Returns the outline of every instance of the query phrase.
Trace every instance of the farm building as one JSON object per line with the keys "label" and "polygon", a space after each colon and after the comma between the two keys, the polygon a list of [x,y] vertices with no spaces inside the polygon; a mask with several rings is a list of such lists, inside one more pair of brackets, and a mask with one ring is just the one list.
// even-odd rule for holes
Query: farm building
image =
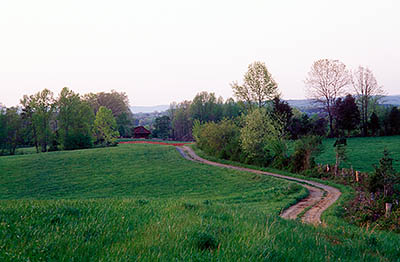
{"label": "farm building", "polygon": [[136,138],[143,138],[147,139],[151,133],[151,132],[144,127],[143,126],[139,126],[134,128],[133,137]]}

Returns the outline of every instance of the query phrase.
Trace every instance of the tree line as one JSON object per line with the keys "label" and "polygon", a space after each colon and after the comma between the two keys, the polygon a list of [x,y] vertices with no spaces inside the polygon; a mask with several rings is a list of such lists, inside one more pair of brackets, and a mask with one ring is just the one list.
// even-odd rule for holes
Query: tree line
{"label": "tree line", "polygon": [[129,108],[129,102],[125,93],[113,91],[109,92],[91,93],[82,96],[65,87],[56,98],[50,90],[45,89],[32,95],[24,95],[20,102],[20,107],[0,108],[0,154],[15,154],[17,148],[21,146],[34,146],[37,152],[89,148],[95,146],[110,146],[116,144],[116,138],[120,136],[130,136],[133,125],[132,113]]}
{"label": "tree line", "polygon": [[168,114],[157,119],[154,124],[153,135],[162,139],[193,140],[192,127],[196,120],[204,123],[212,121],[218,122],[224,119],[234,119],[244,116],[256,108],[270,107],[284,115],[286,130],[290,139],[296,139],[311,132],[322,136],[335,137],[400,135],[400,111],[398,107],[383,105],[385,92],[378,82],[370,69],[361,66],[356,70],[352,71],[347,69],[343,63],[337,60],[322,59],[315,62],[312,66],[305,81],[307,95],[318,109],[318,113],[312,115],[303,113],[296,109],[291,107],[281,99],[277,88],[277,84],[263,63],[257,62],[251,64],[245,74],[241,86],[236,81],[231,84],[236,101],[231,98],[224,102],[221,97],[217,98],[214,93],[201,92],[191,101],[171,104]]}

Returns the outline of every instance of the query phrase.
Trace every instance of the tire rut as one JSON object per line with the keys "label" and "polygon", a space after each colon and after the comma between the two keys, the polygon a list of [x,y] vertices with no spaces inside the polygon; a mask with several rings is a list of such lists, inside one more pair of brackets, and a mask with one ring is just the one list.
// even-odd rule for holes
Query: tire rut
{"label": "tire rut", "polygon": [[286,219],[297,219],[300,213],[304,212],[301,218],[303,222],[316,225],[321,223],[321,214],[340,197],[341,193],[339,190],[331,186],[312,181],[263,171],[229,165],[215,162],[204,159],[200,157],[188,146],[176,146],[178,151],[185,159],[210,165],[238,170],[242,171],[271,176],[295,182],[306,188],[309,192],[308,196],[283,211],[280,216]]}

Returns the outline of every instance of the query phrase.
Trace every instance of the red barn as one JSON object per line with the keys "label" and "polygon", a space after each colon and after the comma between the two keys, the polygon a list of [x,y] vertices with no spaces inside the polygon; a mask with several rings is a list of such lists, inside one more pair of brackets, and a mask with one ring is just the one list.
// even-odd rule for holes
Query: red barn
{"label": "red barn", "polygon": [[139,126],[134,128],[133,137],[136,138],[143,138],[147,139],[151,133],[151,132],[144,127],[143,126]]}

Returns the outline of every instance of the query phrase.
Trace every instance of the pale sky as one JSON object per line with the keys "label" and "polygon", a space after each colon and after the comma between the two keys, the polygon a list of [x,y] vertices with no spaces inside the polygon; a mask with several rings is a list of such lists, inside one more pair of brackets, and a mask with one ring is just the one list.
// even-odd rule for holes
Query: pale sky
{"label": "pale sky", "polygon": [[297,1],[281,0],[211,1],[169,0],[152,1],[48,0],[1,0],[0,5],[0,102],[8,106],[17,105],[24,94],[32,94],[45,88],[51,89],[56,95],[65,85],[80,94],[114,90],[126,92],[132,105],[156,105],[191,99],[200,91],[210,91],[227,98],[232,96],[230,82],[237,80],[240,84],[248,65],[254,61],[263,61],[275,79],[284,98],[304,98],[304,80],[313,62],[322,58],[339,59],[352,69],[360,65],[367,66],[374,72],[379,84],[390,94],[400,94],[400,1],[392,0],[307,0]]}

